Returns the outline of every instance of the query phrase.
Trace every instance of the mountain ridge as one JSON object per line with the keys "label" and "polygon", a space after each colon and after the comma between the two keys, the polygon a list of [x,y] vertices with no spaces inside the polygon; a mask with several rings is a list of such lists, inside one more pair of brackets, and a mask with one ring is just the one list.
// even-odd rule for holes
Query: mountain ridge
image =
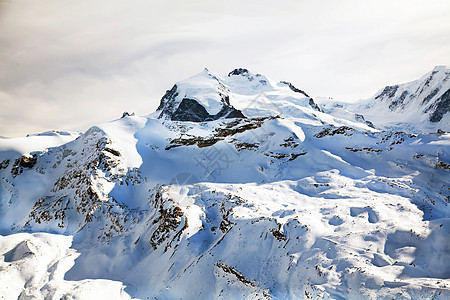
{"label": "mountain ridge", "polygon": [[[450,132],[400,132],[370,126],[370,118],[343,118],[329,113],[328,107],[316,104],[305,92],[286,82],[277,83],[241,68],[221,77],[207,70],[175,85],[176,91],[163,98],[157,112],[147,117],[125,114],[120,119],[93,127],[81,135],[40,135],[0,141],[0,230],[2,242],[0,246],[0,275],[11,280],[34,269],[32,258],[40,262],[38,271],[45,274],[51,266],[43,260],[40,250],[26,248],[27,243],[53,245],[64,235],[73,236],[72,246],[66,238],[63,249],[53,252],[56,261],[65,259],[63,254],[75,251],[80,255],[65,271],[65,282],[44,277],[31,281],[26,291],[32,291],[37,298],[55,295],[77,296],[77,291],[66,287],[84,283],[88,290],[103,280],[117,299],[142,298],[226,298],[271,299],[326,298],[331,299],[397,297],[446,299],[450,296],[449,249],[445,241],[450,231],[450,191],[447,180],[450,170]],[[191,99],[189,111],[179,121],[177,111],[185,99]],[[242,112],[242,116],[234,117],[225,114],[213,119],[224,107]],[[0,290],[11,298],[16,298],[25,290],[20,287],[9,292]],[[8,262],[21,272],[16,275],[6,266]],[[22,255],[23,249],[31,249],[34,255]]]}
{"label": "mountain ridge", "polygon": [[353,103],[347,103],[328,101],[324,98],[322,104],[327,108],[327,112],[334,115],[351,119],[353,114],[358,114],[363,116],[381,129],[398,130],[410,132],[429,132],[439,130],[450,131],[450,68],[445,66],[437,66],[432,70],[418,79],[410,82],[385,87],[379,90],[375,95],[370,98]]}

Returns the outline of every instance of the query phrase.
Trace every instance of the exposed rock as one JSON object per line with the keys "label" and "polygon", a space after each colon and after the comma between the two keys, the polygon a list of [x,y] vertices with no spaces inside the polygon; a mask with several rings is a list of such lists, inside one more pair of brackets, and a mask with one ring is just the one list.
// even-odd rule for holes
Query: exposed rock
{"label": "exposed rock", "polygon": [[430,121],[433,122],[438,122],[442,119],[444,115],[450,111],[450,90],[448,90],[435,102],[437,103],[436,107],[434,111],[430,116]]}
{"label": "exposed rock", "polygon": [[315,135],[316,138],[322,138],[326,136],[332,136],[337,134],[341,134],[346,136],[350,136],[356,131],[352,128],[346,126],[342,126],[335,129],[333,129],[333,127],[324,129],[320,132]]}
{"label": "exposed rock", "polygon": [[384,150],[369,148],[371,147],[363,147],[362,149],[358,148],[349,147],[345,147],[345,149],[346,149],[353,152],[360,152],[364,151],[369,152],[380,153]]}
{"label": "exposed rock", "polygon": [[125,111],[122,116],[121,118],[124,118],[130,116],[134,116],[135,114],[136,113],[131,113],[131,114],[126,111]]}
{"label": "exposed rock", "polygon": [[[155,221],[158,225],[157,229],[154,232],[151,237],[149,242],[153,249],[156,250],[160,244],[164,242],[170,235],[170,231],[175,231],[181,223],[181,218],[183,215],[182,210],[178,207],[174,206],[169,209],[164,209],[161,203],[161,207],[159,209],[159,218]],[[168,245],[164,248],[164,252],[167,251]]]}
{"label": "exposed rock", "polygon": [[303,94],[306,97],[311,98],[307,93],[302,90],[299,89],[295,87],[292,83],[285,81],[280,81],[281,84],[289,85],[287,86],[293,91],[297,93]]}
{"label": "exposed rock", "polygon": [[299,157],[300,156],[306,155],[308,153],[306,152],[302,152],[300,153],[292,153],[290,159],[289,157],[288,161],[292,161]]}
{"label": "exposed rock", "polygon": [[364,116],[360,114],[355,114],[355,120],[361,122],[365,123],[367,125],[372,128],[375,128],[374,124],[371,121],[365,120]]}
{"label": "exposed rock", "polygon": [[319,106],[319,105],[316,104],[312,98],[310,98],[309,101],[309,105],[314,109],[320,112],[322,112],[322,110]]}
{"label": "exposed rock", "polygon": [[[139,183],[138,173],[133,175],[133,170],[127,171],[121,167],[122,157],[119,151],[115,149],[111,140],[100,131],[91,130],[83,137],[85,145],[81,154],[82,159],[70,162],[70,166],[56,179],[50,192],[36,201],[28,217],[26,225],[53,223],[62,229],[78,230],[88,223],[95,221],[95,214],[101,215],[103,227],[99,234],[98,239],[108,239],[117,233],[123,232],[126,223],[134,222],[137,214],[120,204],[112,197],[105,194],[101,182],[104,179],[111,181],[113,180],[119,184],[130,184]],[[61,160],[71,161],[72,150],[61,147],[60,154]]]}
{"label": "exposed rock", "polygon": [[265,156],[271,157],[277,159],[283,159],[288,158],[287,162],[288,161],[292,161],[299,157],[307,154],[307,152],[295,153],[279,153],[271,151],[267,152],[269,153],[264,153]]}
{"label": "exposed rock", "polygon": [[322,110],[307,93],[302,90],[295,87],[292,83],[285,81],[280,81],[280,83],[286,85],[293,91],[301,94],[308,98],[309,98],[309,105],[314,109],[320,112],[322,112]]}
{"label": "exposed rock", "polygon": [[268,81],[260,74],[253,74],[246,69],[244,68],[238,68],[231,71],[228,75],[228,77],[235,76],[241,76],[245,78],[250,82],[254,83],[258,85],[266,86],[268,85]]}
{"label": "exposed rock", "polygon": [[381,98],[382,100],[386,98],[390,98],[394,97],[399,87],[398,85],[393,85],[395,86],[386,86],[382,92],[374,98],[376,99],[380,99]]}
{"label": "exposed rock", "polygon": [[230,105],[229,96],[224,94],[220,90],[217,91],[222,100],[222,109],[216,114],[211,115],[204,106],[203,106],[195,99],[184,97],[179,102],[178,98],[179,94],[177,85],[174,85],[171,90],[168,90],[161,100],[160,104],[157,110],[161,112],[158,118],[167,118],[173,121],[183,121],[200,122],[216,120],[222,118],[246,118],[241,111],[236,109]]}
{"label": "exposed rock", "polygon": [[27,168],[31,168],[36,164],[37,160],[37,156],[38,155],[34,154],[30,156],[28,155],[23,155],[20,159],[19,165],[22,167]]}
{"label": "exposed rock", "polygon": [[182,121],[200,122],[216,120],[220,118],[245,118],[241,111],[236,109],[233,107],[224,105],[219,113],[212,115],[209,114],[206,109],[195,100],[193,99],[184,98],[181,102],[176,111],[171,115],[171,120]]}
{"label": "exposed rock", "polygon": [[0,164],[0,170],[3,169],[4,169],[8,168],[10,161],[9,159],[7,159],[3,160]]}
{"label": "exposed rock", "polygon": [[242,142],[238,142],[234,144],[237,151],[248,150],[255,150],[259,148],[260,144],[258,143],[252,143]]}
{"label": "exposed rock", "polygon": [[228,76],[230,77],[231,76],[237,76],[241,75],[246,76],[250,73],[249,72],[247,69],[243,68],[237,68],[233,70],[234,71],[229,72]]}
{"label": "exposed rock", "polygon": [[[23,169],[26,168],[31,168],[36,164],[37,160],[37,154],[32,154],[34,155],[24,155],[20,158],[16,159],[12,167],[11,172],[12,176],[15,177],[18,175],[23,173]],[[9,160],[8,163],[9,165]]]}
{"label": "exposed rock", "polygon": [[286,236],[281,232],[281,224],[277,224],[279,225],[278,228],[274,228],[270,229],[270,231],[275,238],[280,242],[285,241],[287,240]]}
{"label": "exposed rock", "polygon": [[393,100],[389,105],[389,109],[393,111],[398,108],[400,107],[404,107],[404,99],[405,101],[407,94],[408,96],[408,91],[403,91],[399,98]]}
{"label": "exposed rock", "polygon": [[175,112],[177,108],[178,103],[177,103],[176,99],[179,94],[178,90],[178,86],[175,84],[171,89],[166,91],[165,95],[161,99],[159,107],[158,106],[157,111],[161,111],[159,118],[163,118],[165,116],[169,116],[169,119],[172,119],[172,116]]}
{"label": "exposed rock", "polygon": [[422,103],[422,105],[424,105],[428,103],[440,90],[439,88],[435,88],[430,94],[425,97]]}
{"label": "exposed rock", "polygon": [[163,96],[157,109],[157,111],[161,111],[161,112],[160,116],[164,114],[171,114],[177,109],[173,107],[174,101],[173,101],[178,95],[178,88],[176,84],[171,88],[171,89],[166,91],[165,95]]}
{"label": "exposed rock", "polygon": [[[393,86],[387,86],[372,99],[368,101],[365,109],[368,110],[379,107],[373,111],[377,111],[385,106],[391,111],[406,116],[405,122],[401,116],[397,119],[387,120],[392,124],[393,128],[397,128],[400,124],[409,122],[408,119],[416,117],[421,120],[421,114],[427,114],[428,121],[432,123],[440,122],[445,114],[450,111],[450,92],[449,85],[450,71],[448,67],[438,66],[430,73],[417,80]],[[382,116],[373,115],[370,111],[361,111],[361,114],[367,115],[379,125],[385,121]],[[429,128],[433,125],[426,122],[424,128]],[[412,130],[415,126],[410,126]],[[410,130],[401,128],[401,130]]]}
{"label": "exposed rock", "polygon": [[284,147],[295,148],[299,146],[299,144],[298,143],[294,141],[294,137],[290,137],[286,139],[284,139],[284,143],[280,144],[280,146]]}
{"label": "exposed rock", "polygon": [[436,167],[442,168],[442,169],[446,170],[450,170],[450,164],[448,164],[442,161],[438,161],[438,163],[436,163]]}
{"label": "exposed rock", "polygon": [[224,264],[218,261],[216,265],[220,268],[225,272],[231,274],[233,274],[238,280],[246,285],[248,285],[254,287],[255,287],[255,284],[247,279],[238,271],[234,268]]}
{"label": "exposed rock", "polygon": [[238,119],[236,120],[230,121],[224,124],[225,126],[216,128],[211,136],[206,137],[194,136],[186,136],[182,134],[179,138],[174,139],[170,140],[170,145],[165,148],[167,150],[177,147],[195,145],[200,148],[205,147],[211,146],[227,137],[250,130],[255,129],[262,126],[263,122],[266,120],[271,120],[278,117],[263,117],[261,118]]}

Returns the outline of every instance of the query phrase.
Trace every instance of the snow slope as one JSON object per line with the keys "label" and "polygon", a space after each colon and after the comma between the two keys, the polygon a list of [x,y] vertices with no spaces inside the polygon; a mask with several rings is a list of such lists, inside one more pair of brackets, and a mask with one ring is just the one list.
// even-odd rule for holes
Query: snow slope
{"label": "snow slope", "polygon": [[245,69],[240,68],[232,71],[225,77],[205,69],[199,74],[177,83],[164,95],[154,116],[165,119],[183,121],[208,121],[223,118],[240,118],[276,112],[281,108],[271,102],[277,99],[281,99],[303,105],[306,100],[314,109],[319,110],[311,98],[288,82],[273,83],[266,77],[260,74],[254,74]]}
{"label": "snow slope", "polygon": [[0,295],[2,299],[127,299],[132,299],[124,290],[124,286],[120,283],[107,280],[94,280],[68,281],[63,278],[66,271],[72,267],[76,258],[79,254],[70,248],[72,240],[70,236],[66,236],[37,233],[31,234],[23,233],[6,236],[0,236],[0,254],[3,259],[0,263]]}
{"label": "snow slope", "polygon": [[[148,117],[129,116],[93,127],[74,140],[57,147],[46,148],[30,157],[29,148],[12,156],[8,148],[20,149],[21,139],[4,144],[0,153],[0,230],[5,246],[1,256],[4,262],[12,259],[10,250],[28,238],[35,243],[47,243],[58,261],[67,255],[72,235],[72,247],[80,254],[71,269],[69,263],[57,274],[68,273],[56,281],[47,280],[48,292],[60,295],[68,290],[68,286],[86,284],[80,291],[87,293],[112,293],[118,297],[159,298],[290,299],[308,298],[343,299],[446,299],[450,297],[450,210],[449,206],[450,134],[445,132],[415,134],[375,129],[362,119],[339,118],[318,107],[306,93],[286,82],[275,83],[261,75],[255,75],[244,69],[236,69],[224,77],[206,71],[175,85],[179,94],[173,97],[164,96],[159,110]],[[193,122],[172,120],[185,97],[197,102],[183,116],[215,115],[226,106],[240,111],[244,115],[235,118],[223,116],[214,120]],[[19,281],[13,293],[0,290],[4,298],[15,298],[17,294],[28,290],[24,281]],[[44,260],[35,268],[46,274],[54,269]],[[106,291],[87,287],[101,282],[112,286]],[[25,276],[30,265],[13,276]],[[44,293],[40,285],[33,285],[33,291]],[[44,232],[48,234],[26,234],[17,232]],[[229,103],[221,96],[226,89]]]}

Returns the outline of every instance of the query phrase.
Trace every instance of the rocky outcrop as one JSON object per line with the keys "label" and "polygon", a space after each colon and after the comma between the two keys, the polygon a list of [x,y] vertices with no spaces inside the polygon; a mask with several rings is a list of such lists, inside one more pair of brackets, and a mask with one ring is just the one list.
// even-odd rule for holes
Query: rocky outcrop
{"label": "rocky outcrop", "polygon": [[375,99],[379,99],[382,100],[386,98],[393,98],[399,87],[398,85],[393,85],[395,86],[386,86],[381,93],[376,96]]}
{"label": "rocky outcrop", "polygon": [[[15,161],[12,167],[11,172],[12,176],[15,177],[18,175],[22,174],[24,170],[24,168],[31,168],[36,164],[37,160],[37,156],[38,155],[35,154],[31,155],[24,155],[17,159]],[[9,163],[9,160],[6,164],[5,161],[1,163],[3,164],[1,165],[6,165],[5,169]]]}
{"label": "rocky outcrop", "polygon": [[159,118],[161,118],[165,115],[171,116],[175,111],[177,109],[175,100],[179,94],[178,90],[178,86],[175,84],[171,89],[166,91],[160,102],[160,104],[158,108],[157,107],[157,111],[161,111]]}
{"label": "rocky outcrop", "polygon": [[421,109],[425,113],[429,114],[429,121],[434,122],[439,122],[442,118],[450,109],[450,91],[448,83],[450,72],[447,67],[442,67],[438,66],[429,74],[418,80],[408,83],[391,86],[386,86],[374,99],[386,103],[391,111],[401,111],[413,106],[417,109]]}
{"label": "rocky outcrop", "polygon": [[242,112],[231,105],[229,101],[229,96],[224,94],[219,91],[218,92],[221,98],[222,109],[218,113],[214,114],[209,113],[206,108],[193,98],[183,97],[180,102],[179,97],[178,86],[174,85],[171,90],[168,90],[161,100],[161,102],[157,110],[161,112],[158,118],[165,118],[174,121],[183,121],[200,122],[216,120],[222,118],[245,118]]}
{"label": "rocky outcrop", "polygon": [[250,82],[256,82],[264,86],[266,86],[268,85],[268,81],[260,74],[253,74],[246,69],[244,68],[238,68],[228,73],[228,77],[235,76],[241,76],[245,78]]}
{"label": "rocky outcrop", "polygon": [[362,122],[368,125],[369,127],[374,128],[375,128],[374,124],[371,121],[365,120],[364,116],[360,114],[355,114],[355,120],[359,122]]}
{"label": "rocky outcrop", "polygon": [[305,97],[312,98],[302,90],[299,89],[295,87],[292,83],[285,81],[280,81],[280,83],[286,85],[293,91],[297,93],[303,94]]}
{"label": "rocky outcrop", "polygon": [[181,102],[177,109],[172,116],[170,120],[183,121],[200,122],[216,120],[222,118],[245,118],[241,111],[234,108],[234,107],[226,105],[223,106],[219,113],[212,115],[208,113],[206,109],[195,100],[194,99],[184,98]]}
{"label": "rocky outcrop", "polygon": [[447,90],[436,102],[434,110],[431,114],[430,117],[430,121],[433,122],[440,122],[444,115],[450,111],[450,90]]}
{"label": "rocky outcrop", "polygon": [[51,152],[41,159],[47,160],[49,155],[54,155],[59,158],[52,167],[65,166],[64,171],[55,181],[52,188],[47,194],[36,201],[29,215],[25,226],[53,226],[54,230],[58,228],[63,231],[69,233],[79,230],[87,224],[96,220],[96,216],[100,216],[100,225],[102,229],[98,234],[98,239],[109,239],[112,235],[125,231],[136,219],[136,214],[109,195],[105,186],[110,182],[117,182],[118,185],[140,183],[138,170],[128,170],[123,165],[123,159],[119,150],[114,149],[114,145],[110,138],[104,135],[102,131],[92,127],[80,140],[84,146],[81,152],[75,151],[63,145],[55,154]]}
{"label": "rocky outcrop", "polygon": [[305,97],[309,98],[309,105],[314,109],[320,112],[322,112],[322,110],[308,94],[302,90],[295,87],[292,83],[285,81],[280,81],[281,84],[286,85],[294,92],[299,93],[305,96]]}

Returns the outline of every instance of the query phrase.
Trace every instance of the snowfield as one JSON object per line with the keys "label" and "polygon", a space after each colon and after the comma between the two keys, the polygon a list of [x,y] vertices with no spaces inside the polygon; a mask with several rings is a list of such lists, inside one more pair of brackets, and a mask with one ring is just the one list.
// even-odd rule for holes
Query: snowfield
{"label": "snowfield", "polygon": [[57,235],[44,233],[20,233],[7,236],[0,236],[0,254],[3,259],[0,263],[0,294],[3,299],[124,299],[132,299],[124,290],[122,283],[108,280],[91,280],[69,281],[64,280],[64,275],[73,265],[78,254],[70,248],[72,240],[70,236]]}
{"label": "snowfield", "polygon": [[[66,140],[58,145],[61,134],[29,136],[25,138],[0,140],[0,295],[6,299],[61,299],[127,299],[131,297],[150,299],[445,299],[450,298],[450,135],[442,125],[449,113],[444,113],[441,121],[434,123],[423,117],[420,124],[410,123],[401,130],[391,131],[387,125],[367,122],[371,118],[351,115],[350,106],[339,110],[315,103],[305,92],[286,82],[276,83],[263,76],[239,68],[224,77],[206,70],[191,78],[178,83],[163,98],[159,110],[147,117],[125,115],[121,119],[93,127],[81,135],[65,135]],[[444,75],[440,86],[447,87]]]}

